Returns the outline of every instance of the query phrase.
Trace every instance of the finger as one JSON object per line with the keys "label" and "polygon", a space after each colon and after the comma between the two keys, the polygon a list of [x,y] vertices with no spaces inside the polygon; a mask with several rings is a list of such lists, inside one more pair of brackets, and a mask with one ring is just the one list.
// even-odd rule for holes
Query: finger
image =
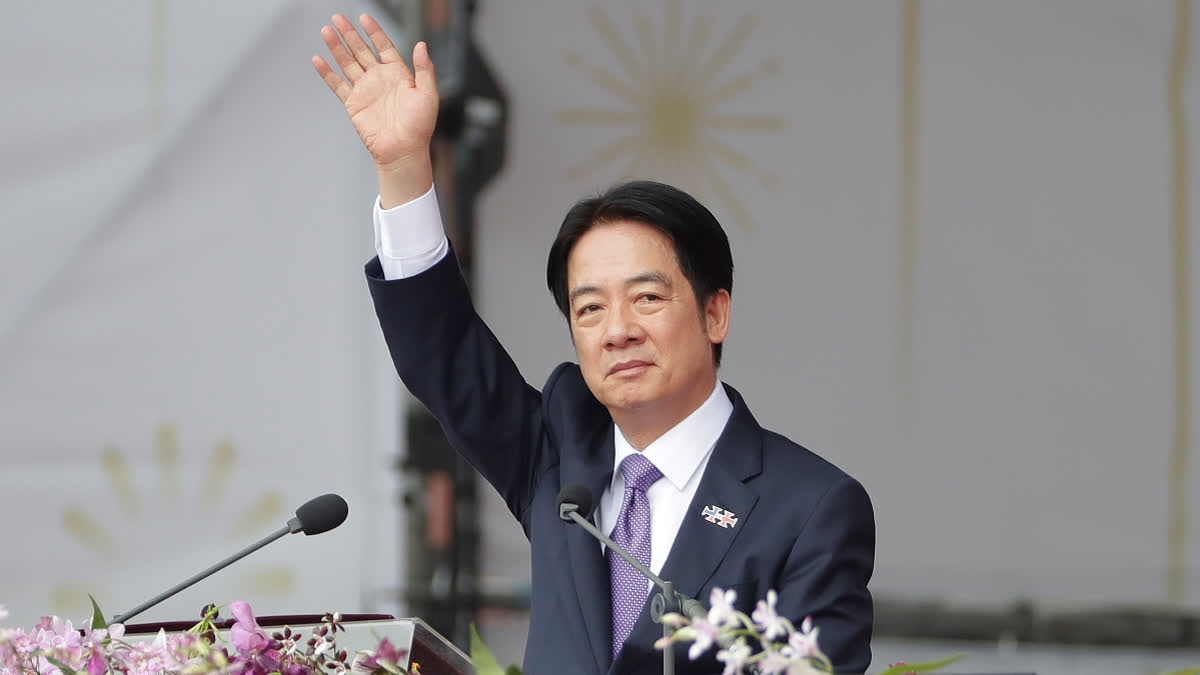
{"label": "finger", "polygon": [[427,44],[422,40],[414,46],[413,61],[415,72],[415,81],[418,89],[425,90],[437,94],[437,85],[433,62],[429,56]]}
{"label": "finger", "polygon": [[339,30],[343,41],[364,71],[379,63],[375,54],[363,39],[357,30],[345,16],[336,13],[333,17],[334,26]]}
{"label": "finger", "polygon": [[352,86],[334,71],[324,58],[318,55],[314,55],[312,59],[312,63],[318,74],[334,94],[344,103],[352,90]]}
{"label": "finger", "polygon": [[379,60],[383,63],[390,63],[399,62],[403,64],[403,59],[399,51],[373,17],[365,13],[360,16],[359,21],[379,56]]}
{"label": "finger", "polygon": [[349,82],[354,83],[361,77],[364,71],[352,54],[350,53],[342,42],[337,31],[329,26],[323,26],[321,30],[322,38],[334,59]]}

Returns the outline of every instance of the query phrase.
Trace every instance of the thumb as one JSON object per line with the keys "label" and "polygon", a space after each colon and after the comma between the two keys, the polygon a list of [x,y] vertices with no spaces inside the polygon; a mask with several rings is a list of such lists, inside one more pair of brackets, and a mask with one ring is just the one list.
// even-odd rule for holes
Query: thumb
{"label": "thumb", "polygon": [[413,53],[414,77],[418,89],[437,94],[437,85],[433,62],[429,55],[427,42],[422,41],[415,44]]}

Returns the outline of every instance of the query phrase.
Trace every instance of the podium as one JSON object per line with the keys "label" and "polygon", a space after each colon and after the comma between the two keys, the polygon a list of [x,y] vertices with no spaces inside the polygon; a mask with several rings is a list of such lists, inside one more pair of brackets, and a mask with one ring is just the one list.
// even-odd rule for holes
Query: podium
{"label": "podium", "polygon": [[[362,650],[373,650],[385,636],[396,648],[408,650],[408,658],[400,664],[407,670],[414,661],[419,664],[422,675],[474,675],[475,670],[469,657],[448,640],[419,618],[397,618],[384,614],[344,614],[340,624],[346,629],[337,636],[337,646],[352,655]],[[276,615],[256,617],[258,625],[269,635],[287,626],[306,635],[321,624],[321,615]],[[126,640],[152,640],[161,629],[169,633],[186,631],[195,625],[195,621],[126,624]],[[223,640],[229,640],[228,630],[235,621],[226,619],[215,623]]]}

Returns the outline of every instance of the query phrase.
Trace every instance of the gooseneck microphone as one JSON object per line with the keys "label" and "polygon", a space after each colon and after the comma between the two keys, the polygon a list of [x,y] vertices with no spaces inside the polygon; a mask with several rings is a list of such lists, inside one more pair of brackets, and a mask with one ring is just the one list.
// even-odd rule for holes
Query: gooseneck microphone
{"label": "gooseneck microphone", "polygon": [[167,599],[211,575],[288,534],[303,532],[307,535],[320,534],[338,527],[344,522],[348,514],[348,506],[343,498],[335,494],[326,494],[310,500],[298,508],[292,518],[282,527],[258,542],[221,561],[177,585],[122,614],[114,616],[110,623],[122,623]]}
{"label": "gooseneck microphone", "polygon": [[341,496],[334,494],[326,494],[310,500],[297,509],[294,517],[288,521],[288,533],[295,533],[301,531],[306,535],[322,534],[339,526],[344,522],[348,514],[348,505]]}
{"label": "gooseneck microphone", "polygon": [[[562,520],[578,524],[610,550],[618,554],[660,589],[651,602],[651,618],[657,623],[662,623],[662,615],[669,613],[680,613],[692,619],[706,619],[708,611],[702,603],[676,591],[673,582],[662,579],[605,535],[588,520],[593,506],[593,499],[590,491],[585,485],[571,484],[560,490],[557,500],[558,515]],[[664,674],[674,674],[674,650],[670,647],[663,649]],[[664,637],[669,637],[670,630],[664,623]]]}

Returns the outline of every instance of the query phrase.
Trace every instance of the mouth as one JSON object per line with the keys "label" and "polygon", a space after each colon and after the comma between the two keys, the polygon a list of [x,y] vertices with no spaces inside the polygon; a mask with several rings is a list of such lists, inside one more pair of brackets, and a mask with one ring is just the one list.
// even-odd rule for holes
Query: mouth
{"label": "mouth", "polygon": [[620,376],[631,376],[639,374],[649,367],[651,363],[646,361],[634,360],[619,363],[613,366],[608,373],[611,376],[615,375]]}

